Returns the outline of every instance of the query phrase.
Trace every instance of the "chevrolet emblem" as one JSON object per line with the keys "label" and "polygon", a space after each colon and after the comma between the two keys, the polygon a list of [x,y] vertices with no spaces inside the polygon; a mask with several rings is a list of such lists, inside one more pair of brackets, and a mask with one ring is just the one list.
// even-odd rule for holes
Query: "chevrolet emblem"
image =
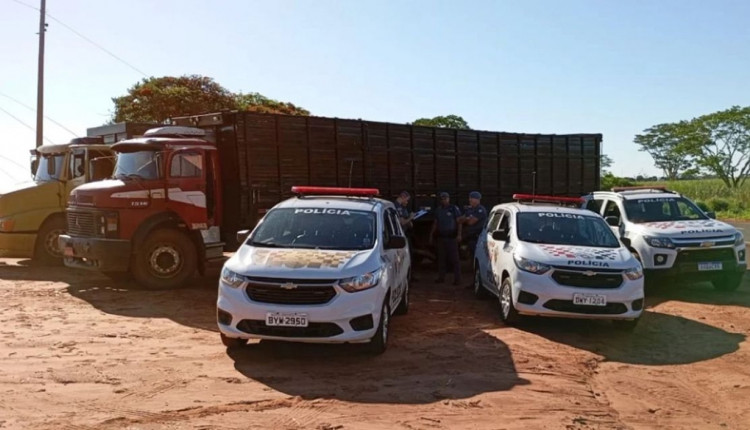
{"label": "chevrolet emblem", "polygon": [[711,241],[705,241],[707,242],[702,242],[700,245],[700,247],[711,247],[715,245],[715,242]]}
{"label": "chevrolet emblem", "polygon": [[595,276],[596,274],[595,272],[591,271],[587,271],[583,272],[583,275],[590,277]]}
{"label": "chevrolet emblem", "polygon": [[287,283],[280,285],[280,288],[287,290],[292,290],[297,288],[299,287],[295,284],[290,282],[288,283]]}

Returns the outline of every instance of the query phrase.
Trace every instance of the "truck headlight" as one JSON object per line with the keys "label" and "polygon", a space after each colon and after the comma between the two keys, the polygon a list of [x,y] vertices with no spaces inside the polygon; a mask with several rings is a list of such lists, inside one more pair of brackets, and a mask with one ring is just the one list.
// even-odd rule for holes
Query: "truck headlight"
{"label": "truck headlight", "polygon": [[351,293],[365,290],[377,286],[382,276],[382,270],[378,268],[378,270],[358,276],[340,280],[338,285],[346,291]]}
{"label": "truck headlight", "polygon": [[245,282],[245,277],[224,267],[222,270],[220,278],[222,282],[230,287],[234,288],[238,288],[242,286]]}
{"label": "truck headlight", "polygon": [[532,260],[526,259],[517,255],[514,255],[514,260],[517,267],[522,270],[528,272],[541,275],[547,272],[551,269],[551,266],[537,262]]}
{"label": "truck headlight", "polygon": [[641,266],[639,266],[632,268],[628,269],[623,272],[626,277],[630,280],[637,280],[643,277],[643,271]]}
{"label": "truck headlight", "polygon": [[737,246],[745,245],[745,242],[743,234],[740,232],[736,232],[734,238],[735,236],[735,241],[734,245]]}
{"label": "truck headlight", "polygon": [[0,232],[9,232],[13,231],[15,220],[11,218],[6,218],[1,220],[0,221]]}
{"label": "truck headlight", "polygon": [[658,248],[665,248],[674,249],[675,245],[671,239],[667,238],[657,237],[653,237],[645,236],[644,239],[648,245]]}

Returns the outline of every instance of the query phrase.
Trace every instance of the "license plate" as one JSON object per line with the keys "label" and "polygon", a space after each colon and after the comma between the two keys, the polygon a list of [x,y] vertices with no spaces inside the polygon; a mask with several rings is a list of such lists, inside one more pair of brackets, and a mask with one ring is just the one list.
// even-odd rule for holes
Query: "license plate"
{"label": "license plate", "polygon": [[595,306],[607,306],[607,295],[585,294],[573,294],[573,301],[574,305]]}
{"label": "license plate", "polygon": [[698,270],[701,271],[709,271],[722,270],[723,266],[722,262],[700,262],[702,263],[698,263]]}
{"label": "license plate", "polygon": [[297,313],[288,314],[282,313],[267,313],[266,318],[266,325],[269,326],[292,327],[307,327],[308,323],[307,314]]}
{"label": "license plate", "polygon": [[74,255],[74,250],[72,247],[68,246],[67,245],[64,249],[64,256],[69,257],[73,257]]}

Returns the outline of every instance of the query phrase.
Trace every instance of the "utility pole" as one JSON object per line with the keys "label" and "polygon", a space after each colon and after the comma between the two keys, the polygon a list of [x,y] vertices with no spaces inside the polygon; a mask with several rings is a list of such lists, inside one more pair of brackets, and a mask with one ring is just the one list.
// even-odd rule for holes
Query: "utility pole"
{"label": "utility pole", "polygon": [[39,32],[38,69],[37,107],[36,112],[36,148],[40,147],[43,143],[43,117],[44,113],[43,109],[44,93],[44,51],[45,45],[46,19],[46,0],[41,0]]}

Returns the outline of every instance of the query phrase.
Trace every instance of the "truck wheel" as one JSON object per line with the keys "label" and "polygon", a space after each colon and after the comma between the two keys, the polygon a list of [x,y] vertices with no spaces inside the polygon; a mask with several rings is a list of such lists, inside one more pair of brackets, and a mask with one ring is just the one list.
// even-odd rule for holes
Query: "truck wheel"
{"label": "truck wheel", "polygon": [[58,245],[58,237],[66,232],[66,221],[63,217],[56,216],[45,221],[38,233],[35,244],[34,257],[35,262],[41,265],[50,266],[60,266],[63,262],[63,254]]}
{"label": "truck wheel", "polygon": [[220,334],[222,344],[228,349],[236,349],[240,348],[244,346],[248,343],[248,339],[238,338],[232,338],[227,336],[223,334]]}
{"label": "truck wheel", "polygon": [[174,229],[161,229],[153,232],[149,235],[135,255],[135,261],[133,267],[133,275],[138,283],[150,289],[167,289],[179,287],[186,282],[195,271],[197,264],[197,253],[194,245],[190,238],[182,232]]}
{"label": "truck wheel", "polygon": [[712,281],[715,290],[725,292],[730,292],[734,291],[738,289],[742,282],[743,277],[743,273],[738,273],[736,274],[731,274],[723,276],[717,279]]}
{"label": "truck wheel", "polygon": [[488,293],[482,284],[481,276],[481,272],[479,264],[475,263],[474,285],[473,286],[474,294],[477,299],[484,299],[488,297]]}
{"label": "truck wheel", "polygon": [[378,329],[368,345],[368,348],[371,353],[377,355],[381,354],[386,351],[389,333],[389,327],[390,311],[388,303],[388,298],[386,297],[381,310],[380,323],[379,321]]}
{"label": "truck wheel", "polygon": [[509,325],[516,323],[521,319],[513,304],[512,295],[512,286],[510,278],[506,277],[502,282],[498,296],[500,307],[500,315],[503,322]]}
{"label": "truck wheel", "polygon": [[409,307],[409,282],[407,278],[406,284],[402,293],[401,301],[397,307],[394,312],[395,315],[404,315],[408,313]]}

